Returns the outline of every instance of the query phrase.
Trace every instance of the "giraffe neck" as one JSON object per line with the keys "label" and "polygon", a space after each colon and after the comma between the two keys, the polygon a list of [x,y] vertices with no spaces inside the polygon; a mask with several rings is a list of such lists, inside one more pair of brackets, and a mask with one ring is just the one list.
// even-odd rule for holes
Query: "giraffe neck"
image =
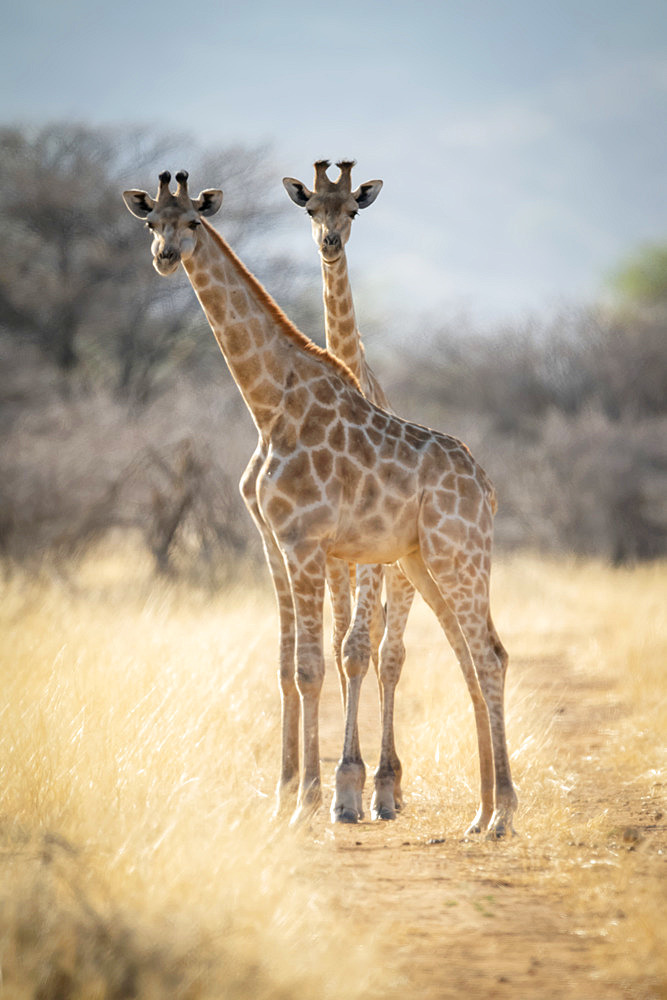
{"label": "giraffe neck", "polygon": [[357,385],[357,381],[345,365],[311,342],[296,328],[212,226],[203,220],[194,254],[183,265],[233,377],[261,435],[267,438],[281,410],[287,388],[335,373]]}
{"label": "giraffe neck", "polygon": [[321,262],[323,282],[323,296],[325,316],[325,328],[327,349],[346,364],[363,384],[366,367],[365,353],[357,326],[345,252],[344,250],[336,261],[329,263]]}

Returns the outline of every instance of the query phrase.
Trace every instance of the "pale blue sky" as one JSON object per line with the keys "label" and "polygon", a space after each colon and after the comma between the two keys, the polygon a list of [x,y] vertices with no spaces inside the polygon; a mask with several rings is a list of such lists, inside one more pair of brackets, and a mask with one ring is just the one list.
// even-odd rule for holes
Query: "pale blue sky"
{"label": "pale blue sky", "polygon": [[[12,123],[74,119],[92,124],[142,124],[191,133],[200,145],[271,142],[278,186],[284,173],[311,182],[314,158],[355,157],[357,182],[380,176],[386,184],[376,204],[358,218],[348,252],[357,298],[412,318],[443,309],[448,317],[461,312],[478,321],[512,320],[564,304],[595,299],[618,260],[647,241],[666,240],[665,141],[667,114],[667,3],[663,0],[438,0],[399,0],[317,3],[193,0],[189,3],[70,0],[26,0],[3,13],[0,35],[0,121]],[[306,223],[294,210],[293,228],[282,234],[318,280],[317,260]]]}

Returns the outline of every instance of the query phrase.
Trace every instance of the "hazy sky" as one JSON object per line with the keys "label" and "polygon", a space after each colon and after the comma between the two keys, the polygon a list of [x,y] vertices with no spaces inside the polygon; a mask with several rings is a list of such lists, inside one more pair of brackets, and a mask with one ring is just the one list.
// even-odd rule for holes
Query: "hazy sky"
{"label": "hazy sky", "polygon": [[[329,2],[192,0],[188,3],[116,0],[24,0],[3,12],[0,34],[0,120],[10,124],[72,119],[92,124],[142,123],[191,133],[200,145],[271,142],[278,186],[284,173],[311,182],[314,158],[356,158],[355,182],[380,177],[386,184],[376,204],[356,220],[348,255],[357,294],[414,317],[443,308],[448,317],[461,312],[484,322],[511,319],[571,302],[594,300],[617,262],[642,243],[666,239],[667,7],[665,0],[402,0]],[[295,209],[289,249],[305,257],[319,275],[308,226]],[[185,165],[155,163],[156,171]]]}

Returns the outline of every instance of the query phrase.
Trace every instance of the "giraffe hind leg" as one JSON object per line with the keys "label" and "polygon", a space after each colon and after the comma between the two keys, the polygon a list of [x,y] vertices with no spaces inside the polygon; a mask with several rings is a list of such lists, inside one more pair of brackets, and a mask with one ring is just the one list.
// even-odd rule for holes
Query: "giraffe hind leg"
{"label": "giraffe hind leg", "polygon": [[518,803],[517,796],[512,782],[509,758],[506,741],[504,707],[504,691],[508,660],[508,656],[499,638],[489,612],[487,618],[486,654],[492,663],[491,671],[481,674],[481,684],[490,711],[492,731],[494,738],[494,760],[496,764],[496,781],[495,810],[488,828],[487,839],[499,839],[508,833],[515,835],[513,819]]}
{"label": "giraffe hind leg", "polygon": [[494,764],[490,723],[487,705],[481,689],[469,647],[456,614],[443,595],[444,586],[440,587],[429,572],[420,553],[414,553],[401,560],[400,566],[434,612],[458,660],[472,701],[476,728],[480,771],[480,804],[473,820],[466,830],[466,834],[482,832],[488,828],[494,812]]}
{"label": "giraffe hind leg", "polygon": [[[494,808],[486,827],[488,839],[495,839],[514,832],[513,816],[518,802],[512,781],[505,731],[504,687],[508,658],[491,620],[489,605],[490,556],[476,566],[463,550],[458,549],[455,560],[442,555],[446,546],[442,544],[438,555],[424,556],[425,564],[456,618],[474,665],[474,671],[487,713],[492,747],[491,760],[493,771]],[[482,772],[482,796],[483,814],[481,819],[486,820],[484,771],[488,766],[488,750],[480,745],[480,761]],[[487,551],[484,536],[479,536],[477,546],[468,546],[477,553]],[[477,718],[476,695],[468,682]]]}
{"label": "giraffe hind leg", "polygon": [[309,819],[319,806],[322,800],[319,746],[319,702],[324,675],[323,628],[322,616],[325,586],[325,555],[317,543],[302,542],[299,546],[283,546],[282,550],[289,575],[296,623],[296,682],[301,708],[301,726],[303,738],[301,774],[296,808],[291,823],[296,824]]}

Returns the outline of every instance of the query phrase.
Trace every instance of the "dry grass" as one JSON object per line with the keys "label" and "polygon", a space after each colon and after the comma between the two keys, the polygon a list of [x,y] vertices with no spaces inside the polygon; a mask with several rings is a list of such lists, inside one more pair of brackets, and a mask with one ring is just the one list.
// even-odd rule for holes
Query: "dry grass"
{"label": "dry grass", "polygon": [[[395,823],[331,829],[324,809],[309,830],[296,833],[271,821],[279,742],[275,612],[270,591],[243,586],[214,596],[151,580],[149,563],[121,546],[99,550],[74,567],[68,581],[16,576],[6,585],[0,612],[3,684],[0,696],[0,962],[4,994],[12,998],[228,998],[417,996],[655,997],[667,995],[664,940],[666,743],[667,565],[613,571],[596,564],[518,558],[498,566],[494,579],[494,615],[509,654],[508,733],[520,798],[519,837],[500,845],[459,839],[476,806],[477,768],[472,718],[463,681],[427,609],[416,604],[408,629],[408,659],[399,691],[397,729],[405,773],[406,813]],[[330,669],[323,701],[322,756],[328,796],[342,734],[336,682]],[[362,742],[371,769],[377,757],[376,689],[370,677],[364,691]]]}

